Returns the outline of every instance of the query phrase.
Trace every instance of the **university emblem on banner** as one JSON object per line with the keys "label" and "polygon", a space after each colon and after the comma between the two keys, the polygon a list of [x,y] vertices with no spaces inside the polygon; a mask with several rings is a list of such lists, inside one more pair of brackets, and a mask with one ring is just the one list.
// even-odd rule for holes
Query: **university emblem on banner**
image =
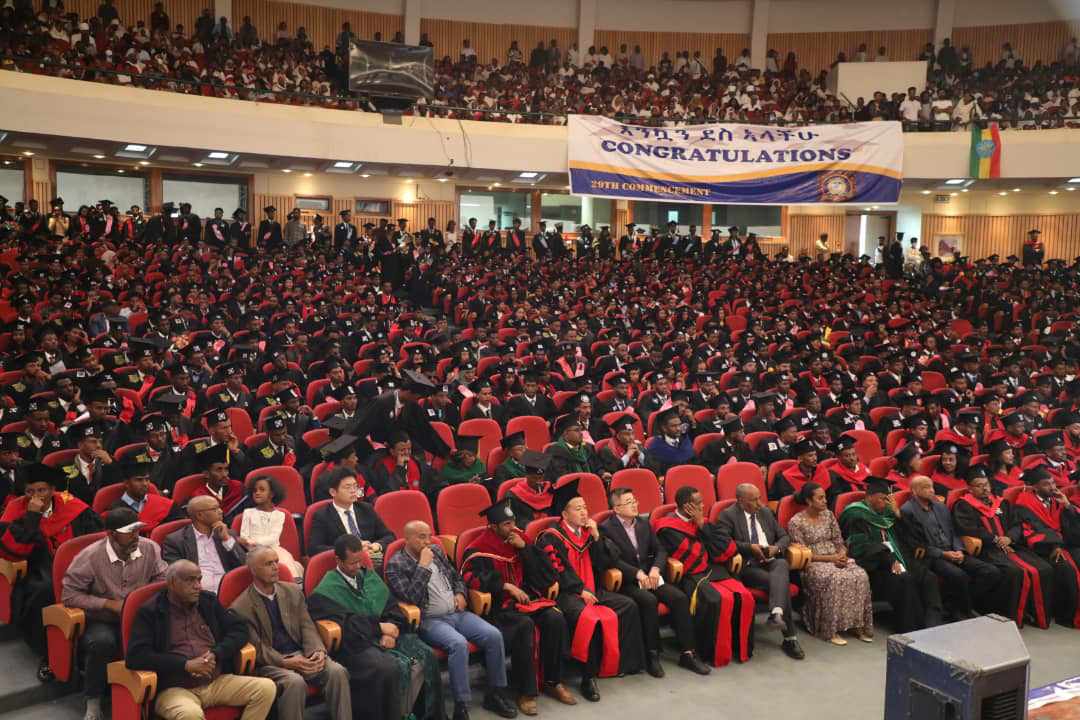
{"label": "university emblem on banner", "polygon": [[856,193],[856,185],[853,173],[845,172],[833,172],[823,175],[819,180],[819,192],[821,201],[834,202],[844,202],[854,197]]}

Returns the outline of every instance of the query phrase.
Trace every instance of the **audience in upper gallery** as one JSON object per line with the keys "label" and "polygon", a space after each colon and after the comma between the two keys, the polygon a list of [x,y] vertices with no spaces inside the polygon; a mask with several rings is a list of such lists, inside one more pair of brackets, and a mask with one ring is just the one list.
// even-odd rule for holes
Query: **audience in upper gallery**
{"label": "audience in upper gallery", "polygon": [[[1027,62],[1006,42],[997,61],[975,67],[969,47],[957,49],[946,38],[939,49],[929,43],[917,59],[928,61],[927,82],[904,93],[877,93],[849,104],[828,91],[828,69],[812,75],[789,50],[781,64],[778,50],[769,49],[764,68],[753,69],[748,48],[730,60],[719,47],[709,61],[698,51],[666,51],[649,67],[639,46],[620,45],[616,53],[604,45],[581,52],[575,44],[563,50],[554,39],[530,49],[527,58],[515,39],[502,57],[483,58],[466,38],[456,54],[435,58],[435,93],[409,109],[414,114],[506,122],[562,124],[569,113],[600,114],[644,124],[672,125],[727,121],[785,125],[900,119],[908,130],[960,130],[994,121],[1006,128],[1080,127],[1080,87],[1077,83],[1078,44],[1074,38],[1054,57]],[[304,27],[256,28],[246,16],[235,33],[225,17],[215,21],[206,9],[189,32],[171,21],[158,2],[148,27],[142,19],[128,26],[108,0],[96,16],[81,19],[56,7],[36,13],[20,4],[0,10],[0,68],[209,96],[371,111],[377,101],[348,93],[348,43],[358,38],[346,22],[332,47],[314,48]],[[853,61],[902,60],[880,46],[871,57],[864,42],[851,56]],[[375,39],[404,42],[399,31],[390,39],[375,33]],[[832,66],[848,59],[842,51]]]}

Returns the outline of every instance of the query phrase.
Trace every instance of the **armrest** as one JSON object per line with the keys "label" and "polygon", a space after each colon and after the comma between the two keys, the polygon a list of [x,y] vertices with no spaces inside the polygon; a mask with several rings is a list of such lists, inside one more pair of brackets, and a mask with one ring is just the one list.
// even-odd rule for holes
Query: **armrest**
{"label": "armrest", "polygon": [[560,590],[558,582],[554,582],[548,589],[546,593],[546,598],[552,600],[556,600]]}
{"label": "armrest", "polygon": [[451,563],[454,563],[457,537],[456,535],[438,535],[437,537],[447,557],[450,559]]}
{"label": "armrest", "polygon": [[12,587],[20,579],[26,576],[27,572],[27,560],[13,561],[5,559],[0,559],[0,576],[5,577]]}
{"label": "armrest", "polygon": [[666,563],[666,572],[667,576],[666,581],[670,583],[677,583],[682,579],[684,572],[684,566],[682,562],[672,558],[668,557]]}
{"label": "armrest", "polygon": [[420,610],[418,606],[406,603],[399,602],[399,606],[405,616],[408,623],[414,628],[418,627],[420,623]]}
{"label": "armrest", "polygon": [[491,594],[486,592],[482,592],[470,589],[468,592],[468,597],[470,610],[475,614],[481,616],[487,615],[491,611],[492,601]]}
{"label": "armrest", "polygon": [[107,669],[107,679],[110,685],[118,685],[124,687],[129,693],[135,705],[143,706],[153,700],[156,694],[157,684],[157,676],[156,672],[130,670],[126,665],[124,660],[109,662]]}
{"label": "armrest", "polygon": [[604,572],[603,579],[603,585],[605,589],[611,592],[615,592],[620,589],[623,581],[622,571],[616,568],[611,568]]}
{"label": "armrest", "polygon": [[85,610],[77,608],[69,608],[61,604],[56,604],[45,607],[42,611],[42,618],[44,626],[50,626],[58,628],[66,640],[72,640],[82,635],[86,625]]}
{"label": "armrest", "polygon": [[983,547],[983,543],[981,539],[973,536],[961,536],[961,540],[967,553],[972,556],[977,556],[980,554]]}
{"label": "armrest", "polygon": [[786,550],[785,557],[791,570],[802,570],[811,562],[812,556],[812,551],[806,546],[799,544],[791,543]]}
{"label": "armrest", "polygon": [[737,575],[740,573],[743,566],[743,559],[741,555],[737,553],[729,560],[727,565],[729,572],[733,575]]}
{"label": "armrest", "polygon": [[767,504],[771,512],[776,515],[778,511],[779,501],[771,500]]}
{"label": "armrest", "polygon": [[315,622],[316,628],[325,647],[328,653],[334,653],[340,648],[342,639],[342,629],[337,623],[329,620],[319,620]]}
{"label": "armrest", "polygon": [[256,649],[252,643],[247,643],[241,647],[237,654],[236,661],[236,670],[237,674],[248,675],[253,673],[256,665]]}

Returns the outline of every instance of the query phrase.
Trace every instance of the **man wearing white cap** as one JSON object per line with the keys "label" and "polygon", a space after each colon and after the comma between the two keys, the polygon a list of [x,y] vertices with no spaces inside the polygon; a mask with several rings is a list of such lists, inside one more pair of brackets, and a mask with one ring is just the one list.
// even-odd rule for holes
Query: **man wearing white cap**
{"label": "man wearing white cap", "polygon": [[80,642],[82,656],[86,662],[85,672],[86,720],[99,720],[104,717],[100,700],[107,690],[106,665],[119,657],[121,611],[124,599],[134,589],[164,579],[166,565],[155,542],[138,534],[143,525],[131,508],[118,508],[109,511],[105,518],[107,536],[84,548],[73,560],[63,578],[62,603],[67,607],[84,609],[88,623]]}

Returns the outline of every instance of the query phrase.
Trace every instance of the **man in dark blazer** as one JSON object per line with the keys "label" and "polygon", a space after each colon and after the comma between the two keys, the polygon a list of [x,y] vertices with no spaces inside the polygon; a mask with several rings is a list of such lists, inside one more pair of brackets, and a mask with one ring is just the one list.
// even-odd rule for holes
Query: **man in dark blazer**
{"label": "man in dark blazer", "polygon": [[364,541],[364,548],[379,564],[383,550],[394,540],[394,535],[385,525],[375,512],[371,504],[360,501],[360,478],[357,471],[344,467],[338,467],[331,471],[327,479],[331,502],[314,513],[307,541],[308,554],[312,556],[326,550],[333,549],[335,541],[342,535],[352,534]]}
{"label": "man in dark blazer", "polygon": [[634,600],[639,609],[646,648],[646,668],[653,677],[661,677],[665,674],[659,661],[660,651],[658,604],[662,602],[668,607],[676,638],[681,650],[679,665],[702,675],[710,674],[710,668],[696,656],[693,624],[687,595],[674,584],[664,584],[662,576],[667,560],[667,552],[659,542],[647,519],[640,515],[636,498],[630,488],[616,488],[610,492],[610,501],[613,514],[598,525],[601,535],[612,542],[619,552],[611,558],[624,577],[619,591]]}
{"label": "man in dark blazer", "polygon": [[746,586],[768,590],[769,624],[783,629],[783,652],[794,659],[803,659],[805,655],[796,637],[789,590],[790,570],[784,555],[790,543],[789,537],[772,512],[763,505],[759,489],[754,484],[746,483],[736,486],[737,501],[720,513],[717,523],[722,531],[734,540],[745,562],[739,579]]}
{"label": "man in dark blazer", "polygon": [[361,439],[357,446],[358,457],[363,462],[375,452],[367,438],[384,443],[396,431],[405,431],[419,448],[440,457],[448,457],[450,449],[433,428],[426,409],[420,407],[417,400],[435,393],[436,386],[422,374],[406,370],[404,387],[383,393],[370,403],[362,413],[355,427],[347,432]]}
{"label": "man in dark blazer", "polygon": [[550,420],[556,415],[557,411],[551,399],[539,390],[539,377],[536,372],[528,371],[522,374],[523,386],[523,393],[511,397],[504,405],[503,418],[506,421],[518,416],[538,416]]}
{"label": "man in dark blazer", "polygon": [[204,591],[216,593],[221,579],[227,572],[243,565],[246,557],[246,550],[223,522],[222,510],[217,498],[210,495],[192,497],[187,506],[187,511],[192,523],[168,535],[163,542],[162,553],[163,559],[170,565],[178,560],[189,560],[203,570],[201,582]]}

